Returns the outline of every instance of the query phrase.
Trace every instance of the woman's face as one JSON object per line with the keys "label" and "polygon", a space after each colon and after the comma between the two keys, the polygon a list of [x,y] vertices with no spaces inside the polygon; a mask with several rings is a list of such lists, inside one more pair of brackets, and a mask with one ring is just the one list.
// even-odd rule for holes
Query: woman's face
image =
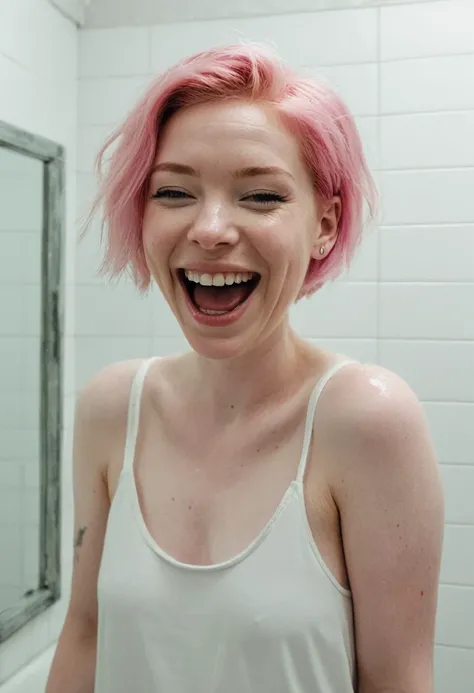
{"label": "woman's face", "polygon": [[243,355],[287,327],[287,313],[303,285],[311,257],[320,258],[319,249],[323,243],[327,253],[334,243],[337,230],[338,201],[323,205],[317,201],[312,182],[301,157],[297,142],[270,109],[240,101],[204,104],[179,111],[167,124],[161,136],[150,184],[143,225],[143,243],[149,269],[177,318],[188,341],[197,352],[210,358],[230,358]]}

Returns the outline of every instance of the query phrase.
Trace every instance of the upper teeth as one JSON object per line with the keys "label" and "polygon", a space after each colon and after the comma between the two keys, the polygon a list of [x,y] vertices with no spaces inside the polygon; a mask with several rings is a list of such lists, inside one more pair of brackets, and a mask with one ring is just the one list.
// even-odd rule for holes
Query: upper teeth
{"label": "upper teeth", "polygon": [[211,274],[207,273],[202,274],[191,270],[185,270],[185,275],[188,280],[206,286],[218,286],[231,285],[235,283],[247,282],[255,275],[251,272],[233,273],[232,272]]}

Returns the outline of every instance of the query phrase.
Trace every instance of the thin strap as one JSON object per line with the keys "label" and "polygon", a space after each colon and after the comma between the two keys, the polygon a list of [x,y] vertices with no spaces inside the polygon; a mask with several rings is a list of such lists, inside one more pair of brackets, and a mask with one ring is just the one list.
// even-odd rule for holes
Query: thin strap
{"label": "thin strap", "polygon": [[143,361],[134,377],[131,388],[128,408],[127,427],[124,457],[122,472],[127,472],[133,468],[134,457],[139,425],[141,399],[145,378],[148,370],[151,364],[157,357],[153,357]]}
{"label": "thin strap", "polygon": [[325,387],[331,378],[342,368],[350,364],[357,363],[353,360],[348,359],[338,362],[330,367],[317,383],[311,394],[308,405],[306,419],[302,452],[298,467],[297,479],[298,483],[303,481],[308,459],[308,454],[312,436],[314,418],[317,405],[320,397]]}

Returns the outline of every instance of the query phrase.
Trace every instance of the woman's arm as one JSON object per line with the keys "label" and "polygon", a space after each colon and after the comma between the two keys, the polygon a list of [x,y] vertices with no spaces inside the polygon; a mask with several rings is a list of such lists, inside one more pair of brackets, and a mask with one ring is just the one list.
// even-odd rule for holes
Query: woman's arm
{"label": "woman's arm", "polygon": [[333,464],[332,492],[339,509],[346,562],[353,596],[359,684],[358,693],[434,693],[433,658],[438,586],[443,537],[444,501],[438,466],[421,405],[407,385],[395,375],[377,366],[362,368],[350,376],[352,383],[345,383],[345,395],[332,419],[333,425],[328,432]]}
{"label": "woman's arm", "polygon": [[132,379],[140,362],[130,361],[109,366],[94,377],[80,393],[76,408],[73,456],[74,460],[73,477],[74,503],[74,559],[71,592],[66,619],[61,633],[49,676],[46,693],[93,693],[96,664],[98,617],[97,584],[110,503],[107,481],[107,471],[111,458],[120,459],[123,453],[129,395]]}

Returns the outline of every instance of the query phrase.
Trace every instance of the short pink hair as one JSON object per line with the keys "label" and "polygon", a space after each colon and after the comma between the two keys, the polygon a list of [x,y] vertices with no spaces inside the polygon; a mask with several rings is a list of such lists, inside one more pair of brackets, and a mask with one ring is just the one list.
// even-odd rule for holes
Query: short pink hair
{"label": "short pink hair", "polygon": [[[325,200],[339,194],[341,201],[341,213],[336,244],[326,258],[310,261],[306,282],[298,297],[312,294],[328,280],[336,278],[349,264],[363,233],[365,210],[369,218],[374,218],[377,204],[377,191],[365,159],[360,137],[352,116],[341,98],[325,84],[299,76],[285,64],[268,48],[253,44],[243,44],[211,49],[186,58],[165,72],[153,83],[122,124],[105,142],[97,157],[99,191],[92,207],[86,227],[99,206],[102,210],[101,230],[107,234],[106,251],[101,271],[116,277],[129,269],[138,288],[144,292],[150,285],[150,273],[145,258],[142,240],[142,226],[150,174],[155,158],[162,128],[178,110],[207,102],[221,103],[223,99],[238,99],[272,106],[300,145],[303,158],[314,181],[315,192]],[[107,174],[103,172],[106,152],[113,143],[118,143],[108,163]]]}

